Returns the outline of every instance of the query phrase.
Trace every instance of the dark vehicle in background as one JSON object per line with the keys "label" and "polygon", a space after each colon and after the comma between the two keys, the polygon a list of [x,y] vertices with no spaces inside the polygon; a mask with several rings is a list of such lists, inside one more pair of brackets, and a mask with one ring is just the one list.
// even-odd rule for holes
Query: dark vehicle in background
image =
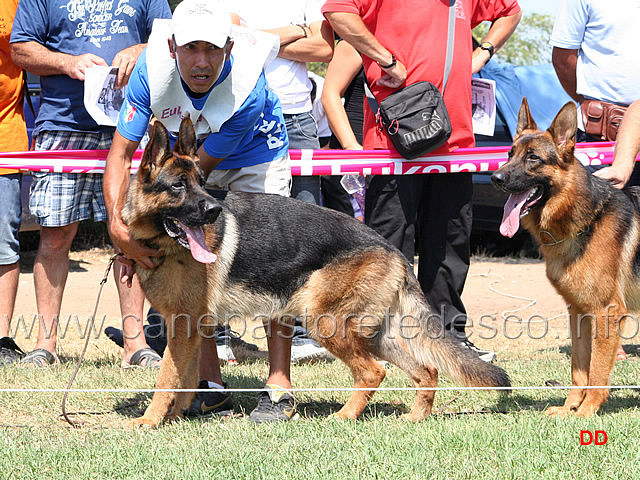
{"label": "dark vehicle in background", "polygon": [[[478,77],[495,81],[496,95],[496,126],[494,136],[476,136],[476,143],[478,147],[486,146],[511,145],[517,126],[517,116],[523,97],[527,97],[530,107],[537,111],[531,112],[541,130],[546,129],[562,106],[571,100],[562,87],[552,65],[515,66],[510,64],[490,61],[477,73]],[[499,232],[499,228],[503,213],[503,207],[509,195],[493,188],[490,178],[491,172],[474,174],[472,248],[476,251],[483,251],[498,255],[518,252],[523,246],[528,250],[534,247],[530,235],[522,230],[511,239],[502,236]]]}
{"label": "dark vehicle in background", "polygon": [[[530,243],[529,234],[523,229],[511,239],[500,235],[499,228],[503,213],[503,207],[508,197],[506,193],[494,188],[491,181],[491,172],[481,172],[473,174],[473,182],[474,188],[472,201],[473,209],[473,219],[471,245],[472,252],[493,254],[498,256],[518,252],[525,244]],[[502,146],[511,145],[512,139],[503,116],[498,110],[496,117],[495,132],[493,136],[475,135],[476,147]]]}

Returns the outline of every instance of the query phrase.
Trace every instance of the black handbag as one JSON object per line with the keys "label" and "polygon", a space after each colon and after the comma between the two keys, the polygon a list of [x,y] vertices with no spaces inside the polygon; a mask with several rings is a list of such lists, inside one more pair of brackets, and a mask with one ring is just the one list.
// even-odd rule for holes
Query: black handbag
{"label": "black handbag", "polygon": [[417,82],[402,88],[392,93],[378,104],[365,82],[365,93],[372,109],[376,113],[376,122],[380,122],[389,136],[396,149],[404,158],[411,159],[422,156],[435,150],[445,144],[451,135],[452,129],[449,115],[444,102],[443,95],[451,67],[455,21],[455,1],[450,0],[447,48],[442,93],[431,82],[425,81]]}
{"label": "black handbag", "polygon": [[421,81],[413,84],[396,91],[380,102],[379,111],[379,118],[396,149],[404,158],[412,159],[433,151],[442,146],[450,137],[452,130],[448,113],[442,95],[435,85],[427,81]]}

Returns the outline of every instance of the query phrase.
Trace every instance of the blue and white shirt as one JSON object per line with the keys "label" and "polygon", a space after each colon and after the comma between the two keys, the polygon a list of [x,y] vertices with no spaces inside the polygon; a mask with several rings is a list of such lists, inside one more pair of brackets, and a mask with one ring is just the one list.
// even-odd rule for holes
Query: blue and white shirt
{"label": "blue and white shirt", "polygon": [[234,28],[234,45],[230,59],[225,62],[220,77],[210,91],[204,97],[196,99],[190,96],[169,53],[167,39],[169,33],[165,22],[156,22],[147,50],[141,55],[131,76],[124,105],[121,110],[117,128],[119,133],[126,138],[133,141],[142,140],[152,114],[168,129],[173,141],[175,141],[181,120],[188,115],[193,121],[199,143],[210,156],[225,159],[215,168],[220,169],[233,169],[260,164],[285,156],[288,150],[288,141],[279,98],[272,92],[267,90],[263,67],[277,51],[277,37],[239,27]]}

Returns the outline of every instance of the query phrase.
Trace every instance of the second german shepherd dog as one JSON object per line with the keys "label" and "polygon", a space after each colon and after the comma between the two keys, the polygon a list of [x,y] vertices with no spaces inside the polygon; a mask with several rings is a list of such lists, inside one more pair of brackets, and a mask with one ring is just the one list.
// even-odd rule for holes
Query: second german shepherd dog
{"label": "second german shepherd dog", "polygon": [[[537,239],[546,262],[547,277],[569,306],[572,347],[572,386],[605,386],[609,383],[620,341],[620,330],[628,312],[638,310],[640,306],[640,234],[639,191],[633,187],[617,191],[609,182],[592,175],[574,155],[577,125],[575,104],[567,103],[560,111],[546,132],[541,132],[532,117],[525,97],[519,111],[517,133],[506,164],[492,174],[492,181],[496,187],[511,194],[506,203],[501,232],[507,236],[514,236],[520,223]],[[575,415],[585,417],[593,416],[608,398],[609,389],[572,389],[563,406],[546,409],[547,415]]]}
{"label": "second german shepherd dog", "polygon": [[[405,371],[416,387],[435,388],[440,369],[464,385],[498,387],[510,386],[509,376],[499,367],[486,363],[442,330],[441,321],[432,315],[410,266],[401,253],[371,229],[351,217],[317,206],[275,195],[229,193],[223,202],[215,199],[204,190],[204,176],[199,166],[193,125],[188,118],[183,120],[173,152],[166,128],[157,121],[136,177],[132,181],[123,215],[132,236],[166,253],[153,270],[136,269],[149,301],[167,319],[168,342],[156,384],[158,389],[197,389],[200,339],[196,326],[203,318],[208,325],[232,316],[248,319],[265,318],[272,322],[302,319],[312,336],[350,367],[357,388],[376,389],[385,376],[385,370],[373,357],[389,361]],[[156,391],[144,415],[133,423],[154,425],[180,416],[192,401],[193,393]],[[374,391],[355,391],[336,416],[357,419]],[[413,421],[420,421],[431,412],[435,391],[420,390],[408,418]]]}

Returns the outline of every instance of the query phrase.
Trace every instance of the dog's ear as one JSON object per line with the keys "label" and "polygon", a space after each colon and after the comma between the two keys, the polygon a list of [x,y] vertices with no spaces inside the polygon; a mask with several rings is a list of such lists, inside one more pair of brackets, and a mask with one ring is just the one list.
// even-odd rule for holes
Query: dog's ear
{"label": "dog's ear", "polygon": [[148,179],[155,169],[163,164],[165,159],[171,156],[171,151],[169,134],[163,124],[156,119],[153,124],[153,128],[150,139],[144,151],[139,169],[139,173],[143,178]]}
{"label": "dog's ear", "polygon": [[519,108],[517,127],[516,135],[514,136],[514,140],[524,134],[539,133],[540,131],[537,126],[530,112],[527,99],[526,97],[523,97],[520,109]]}
{"label": "dog's ear", "polygon": [[188,156],[192,158],[193,160],[198,161],[197,154],[197,145],[195,131],[193,124],[189,116],[185,116],[181,122],[178,137],[174,147],[174,152],[179,155]]}
{"label": "dog's ear", "polygon": [[572,158],[576,141],[577,121],[577,112],[576,105],[572,102],[567,102],[562,108],[556,116],[548,130],[559,151],[565,154],[569,154],[568,158]]}

